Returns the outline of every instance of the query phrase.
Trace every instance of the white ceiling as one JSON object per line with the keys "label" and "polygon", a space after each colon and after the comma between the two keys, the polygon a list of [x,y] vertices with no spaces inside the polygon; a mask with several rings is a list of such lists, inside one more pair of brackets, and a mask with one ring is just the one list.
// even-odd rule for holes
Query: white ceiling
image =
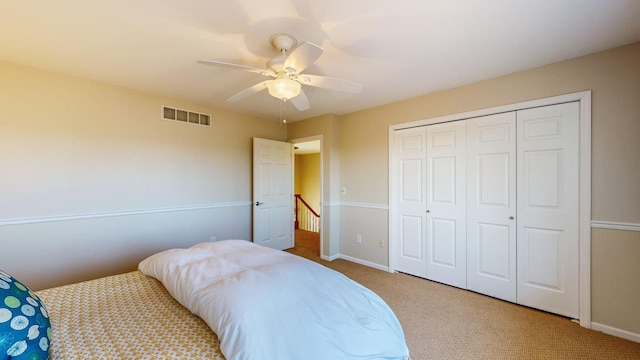
{"label": "white ceiling", "polygon": [[263,67],[265,61],[276,54],[268,40],[272,34],[284,32],[322,46],[326,52],[304,72],[351,80],[363,84],[362,94],[349,94],[302,86],[311,103],[311,109],[300,113],[289,105],[285,110],[285,119],[294,121],[328,113],[342,114],[406,99],[634,42],[640,41],[640,0],[430,0],[238,0],[234,1],[178,0],[30,0],[26,1],[3,1],[0,10],[0,59],[51,71],[105,82],[277,121],[280,116],[279,102],[264,91],[235,103],[226,102],[226,98],[266,78],[258,74],[219,68],[195,63],[203,58]]}

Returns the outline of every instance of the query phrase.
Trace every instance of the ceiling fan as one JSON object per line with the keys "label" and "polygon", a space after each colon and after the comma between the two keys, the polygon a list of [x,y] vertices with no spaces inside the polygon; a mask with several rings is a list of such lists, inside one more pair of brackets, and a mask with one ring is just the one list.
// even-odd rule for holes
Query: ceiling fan
{"label": "ceiling fan", "polygon": [[233,69],[251,72],[273,78],[256,84],[230,97],[226,101],[233,102],[238,101],[263,90],[267,89],[270,95],[282,100],[291,102],[298,110],[303,111],[310,108],[309,100],[300,87],[304,85],[345,92],[358,93],[362,90],[362,85],[351,81],[323,76],[307,74],[302,73],[305,69],[316,61],[324,51],[321,47],[306,40],[297,46],[297,40],[289,34],[280,33],[270,36],[270,44],[279,51],[279,55],[273,57],[267,61],[265,69],[213,60],[201,59],[198,63]]}

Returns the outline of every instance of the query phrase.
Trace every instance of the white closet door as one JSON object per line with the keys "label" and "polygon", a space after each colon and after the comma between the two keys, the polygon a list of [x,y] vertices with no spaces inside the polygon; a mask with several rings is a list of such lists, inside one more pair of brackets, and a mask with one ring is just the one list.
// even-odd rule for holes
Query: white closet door
{"label": "white closet door", "polygon": [[518,161],[518,203],[517,226],[518,247],[517,252],[518,270],[517,303],[574,318],[579,317],[579,185],[579,104],[576,102],[517,111],[518,141],[517,153]]}
{"label": "white closet door", "polygon": [[516,125],[516,112],[511,112],[470,119],[467,124],[467,273],[467,285],[468,289],[512,302],[516,302]]}
{"label": "white closet door", "polygon": [[466,122],[459,121],[434,125],[427,127],[427,265],[427,278],[436,281],[459,287],[466,288],[466,151]]}
{"label": "white closet door", "polygon": [[394,235],[397,240],[395,250],[396,270],[417,276],[426,277],[426,193],[426,127],[399,130],[394,133],[394,157],[392,173],[395,184],[393,197],[397,213],[394,217]]}

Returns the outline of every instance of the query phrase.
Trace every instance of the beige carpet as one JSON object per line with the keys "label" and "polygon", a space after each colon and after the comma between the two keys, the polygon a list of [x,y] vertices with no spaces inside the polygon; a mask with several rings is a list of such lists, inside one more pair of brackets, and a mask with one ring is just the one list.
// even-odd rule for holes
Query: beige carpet
{"label": "beige carpet", "polygon": [[320,259],[317,235],[297,231],[295,248],[288,251],[308,258],[341,272],[377,293],[390,305],[402,324],[412,360],[433,359],[640,359],[640,344],[584,328],[566,318],[502,301],[486,296],[403,274],[392,274],[343,260],[328,262]]}

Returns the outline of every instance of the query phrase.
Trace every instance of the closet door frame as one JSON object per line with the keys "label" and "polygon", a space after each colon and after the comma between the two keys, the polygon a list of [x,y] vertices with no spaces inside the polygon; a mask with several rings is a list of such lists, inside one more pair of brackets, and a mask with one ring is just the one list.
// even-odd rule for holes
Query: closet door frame
{"label": "closet door frame", "polygon": [[[578,101],[580,110],[579,141],[579,156],[580,160],[579,181],[579,197],[580,201],[579,212],[579,305],[580,325],[587,328],[591,328],[591,90],[584,91],[489,108],[444,116],[398,124],[389,126],[389,149],[394,149],[394,131],[406,128],[429,125],[513,111]],[[394,234],[396,233],[398,225],[396,219],[397,211],[393,196],[389,199],[389,272],[396,272],[395,258],[396,259]],[[390,171],[389,176],[389,193],[393,195],[397,180]],[[393,169],[394,157],[393,151],[389,151],[389,169]]]}

